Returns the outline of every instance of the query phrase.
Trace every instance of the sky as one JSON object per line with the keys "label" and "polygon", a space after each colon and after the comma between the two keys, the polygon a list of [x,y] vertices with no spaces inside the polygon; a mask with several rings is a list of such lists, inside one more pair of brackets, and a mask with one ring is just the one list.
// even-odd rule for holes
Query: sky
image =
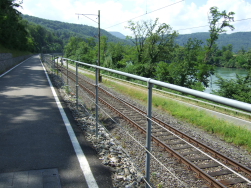
{"label": "sky", "polygon": [[[232,23],[236,29],[232,32],[247,32],[251,31],[251,0],[23,0],[22,8],[18,10],[22,13],[41,18],[71,23],[81,24],[96,27],[98,27],[97,20],[98,9],[100,12],[100,22],[101,28],[110,31],[116,31],[126,35],[131,35],[130,30],[125,28],[128,26],[128,21],[131,20],[135,22],[142,21],[154,20],[159,17],[159,23],[165,23],[169,25],[180,34],[186,34],[200,32],[207,32],[209,28],[208,25],[209,8],[214,6],[218,7],[220,11],[235,12],[234,18],[235,22]],[[85,16],[81,15],[79,16],[75,14],[85,14]],[[232,31],[228,29],[227,33],[231,33]]]}

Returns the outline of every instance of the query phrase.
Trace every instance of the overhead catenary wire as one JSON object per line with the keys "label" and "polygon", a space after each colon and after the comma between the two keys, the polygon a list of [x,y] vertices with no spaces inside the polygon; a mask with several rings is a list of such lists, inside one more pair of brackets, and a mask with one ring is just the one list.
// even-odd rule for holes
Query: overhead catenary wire
{"label": "overhead catenary wire", "polygon": [[92,19],[85,15],[91,15],[98,16],[94,14],[80,14],[76,13],[76,15],[79,15],[77,16],[82,15],[96,23],[98,23],[98,22]]}
{"label": "overhead catenary wire", "polygon": [[[152,11],[151,12],[147,12],[147,0],[146,3],[146,13],[135,17],[130,19],[116,24],[108,27],[104,29],[106,29],[111,28],[122,24],[127,22],[131,20],[133,20],[146,15],[160,10],[168,7],[182,2],[186,0],[182,0],[180,1],[179,1],[175,3],[168,5]],[[201,25],[203,26],[198,26],[186,28],[177,29],[177,31],[187,30],[191,29],[195,29],[204,27],[208,27],[210,25]],[[250,20],[251,18],[245,18],[243,19],[235,20],[234,22],[244,21],[246,20]]]}
{"label": "overhead catenary wire", "polygon": [[146,10],[146,15],[147,13],[147,0],[146,1],[146,8],[145,6]]}
{"label": "overhead catenary wire", "polygon": [[[183,30],[194,29],[203,27],[207,27],[210,25],[204,25],[202,26],[197,26],[188,28],[178,29],[176,30],[179,31]],[[250,20],[251,18],[244,18],[246,19],[234,20],[233,23],[234,25],[234,22],[245,21],[246,20]]]}
{"label": "overhead catenary wire", "polygon": [[148,14],[151,14],[152,13],[160,10],[174,5],[182,2],[186,0],[182,0],[175,3],[171,4],[170,4],[166,6],[160,8],[152,11],[150,12],[146,12],[146,13],[130,19],[116,24],[108,27],[106,29],[117,26],[118,25],[125,23],[131,20],[133,20],[140,17],[144,16]]}
{"label": "overhead catenary wire", "polygon": [[[147,15],[160,10],[171,6],[182,2],[186,0],[182,0],[168,5],[152,11],[151,12],[147,12],[147,0],[146,1],[146,13],[135,17],[130,19],[116,24],[108,27],[106,29],[117,26],[118,25],[125,23],[131,20],[133,20],[140,17]],[[194,29],[205,27],[207,27],[210,25],[201,25],[203,26],[198,26],[186,28],[177,29],[176,31],[181,31],[185,30]],[[75,14],[77,15],[79,15],[77,16],[82,15],[96,23],[98,23],[98,22],[88,17],[87,15],[95,15],[93,14]],[[236,22],[250,20],[251,18],[245,18],[243,19],[235,20],[232,22]],[[119,0],[115,1],[116,2]]]}

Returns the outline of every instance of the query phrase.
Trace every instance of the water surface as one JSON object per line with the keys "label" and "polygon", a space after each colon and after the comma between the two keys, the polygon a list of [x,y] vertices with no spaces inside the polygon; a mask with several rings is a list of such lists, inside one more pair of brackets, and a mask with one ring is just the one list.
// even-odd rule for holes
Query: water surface
{"label": "water surface", "polygon": [[218,78],[215,76],[218,75],[221,77],[225,79],[236,79],[236,74],[237,74],[241,76],[246,76],[248,72],[247,70],[243,69],[229,68],[217,67],[215,71],[215,74],[210,77],[210,80],[209,87],[204,90],[205,93],[210,93],[213,91],[211,90],[216,90],[220,88],[214,83]]}

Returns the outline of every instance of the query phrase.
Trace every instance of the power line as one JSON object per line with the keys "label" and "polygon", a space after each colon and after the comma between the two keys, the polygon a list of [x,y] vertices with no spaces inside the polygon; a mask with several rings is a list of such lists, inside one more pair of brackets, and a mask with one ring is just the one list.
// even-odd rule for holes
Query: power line
{"label": "power line", "polygon": [[146,1],[146,15],[147,13],[147,0]]}
{"label": "power line", "polygon": [[[125,23],[131,20],[133,20],[140,17],[147,15],[145,14],[150,14],[152,13],[168,7],[182,2],[186,0],[182,0],[180,1],[179,1],[175,3],[168,5],[152,11],[151,12],[147,12],[147,1],[146,4],[146,13],[133,18],[122,22],[116,24],[108,27],[106,29],[117,26],[118,25]],[[193,29],[204,27],[208,27],[210,25],[202,25],[204,26],[189,27],[191,28],[178,29],[178,31],[184,30]],[[251,18],[248,18],[244,19],[236,20],[233,22],[243,21],[251,19]]]}
{"label": "power line", "polygon": [[157,11],[165,8],[171,6],[182,2],[186,0],[181,0],[181,1],[168,5],[158,9],[152,11],[147,14],[149,14]]}
{"label": "power line", "polygon": [[[199,28],[203,27],[207,27],[210,25],[204,25],[202,26],[191,27],[189,28],[179,29],[176,31],[186,30]],[[250,20],[251,18],[246,18],[244,19],[236,20],[232,23],[240,21]]]}
{"label": "power line", "polygon": [[205,25],[203,26],[199,26],[187,28],[182,29],[178,29],[178,31],[185,30],[198,28],[205,27],[209,26],[210,25]]}
{"label": "power line", "polygon": [[151,14],[152,13],[160,10],[168,7],[182,2],[186,0],[182,0],[180,1],[179,1],[175,3],[165,6],[160,8],[147,13],[146,11],[146,13],[139,16],[133,18],[126,21],[121,22],[119,23],[106,28],[107,29],[118,25],[122,24],[131,20],[133,20],[137,18],[141,17],[147,14]]}
{"label": "power line", "polygon": [[251,19],[251,18],[247,18],[245,19],[235,20],[234,22],[247,20]]}
{"label": "power line", "polygon": [[80,14],[76,13],[76,15],[79,15],[77,16],[82,15],[91,20],[94,22],[98,23],[98,22],[92,19],[85,15],[91,15],[98,16],[94,14]]}

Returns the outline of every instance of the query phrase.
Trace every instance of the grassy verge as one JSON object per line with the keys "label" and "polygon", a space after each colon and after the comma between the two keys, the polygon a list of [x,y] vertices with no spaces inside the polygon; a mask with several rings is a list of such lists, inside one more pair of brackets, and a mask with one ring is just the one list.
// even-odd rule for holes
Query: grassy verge
{"label": "grassy verge", "polygon": [[[184,95],[179,92],[171,90],[166,88],[162,88],[162,91],[154,90],[154,92],[158,93],[172,99],[180,101],[204,108],[218,112],[225,114],[242,119],[249,121],[251,121],[251,113],[248,113],[244,111],[235,109],[236,108],[231,107],[221,104],[211,101],[201,98],[197,99],[199,98],[192,96],[188,95]],[[95,80],[95,78],[94,74],[90,73],[89,77],[94,80]],[[144,88],[143,84],[141,83],[137,83],[141,86],[138,87]],[[132,83],[134,82],[129,81]],[[133,84],[132,84],[130,85],[135,85]]]}
{"label": "grassy verge", "polygon": [[0,43],[0,53],[11,53],[13,56],[14,57],[22,56],[32,54],[31,52],[23,51],[18,50],[10,49],[3,47]]}
{"label": "grassy verge", "polygon": [[[212,134],[215,134],[227,142],[235,144],[237,146],[241,146],[251,152],[251,131],[239,126],[235,125],[231,123],[212,116],[205,112],[182,104],[178,102],[166,98],[162,96],[153,96],[153,106],[164,111],[181,120],[189,123],[195,125],[193,126],[199,127]],[[129,89],[123,85],[116,82],[111,81],[108,79],[103,79],[103,83],[108,87],[115,89],[116,91],[124,94],[139,101],[143,104],[147,105],[147,91],[143,91],[142,89]],[[95,75],[91,74],[83,74],[91,79],[95,79]]]}
{"label": "grassy verge", "polygon": [[[232,143],[238,146],[241,146],[245,148],[249,151],[251,151],[251,132],[245,128],[237,126],[231,123],[221,120],[210,115],[203,111],[197,110],[196,109],[165,98],[160,96],[153,96],[153,104],[155,107],[165,111],[169,113],[180,120],[185,121],[203,129],[210,133],[215,134],[222,138],[227,142]],[[119,84],[110,81],[105,79],[104,84],[111,87],[115,88],[117,91],[127,95],[140,101],[146,104],[147,102],[147,93],[137,89],[129,89]]]}

